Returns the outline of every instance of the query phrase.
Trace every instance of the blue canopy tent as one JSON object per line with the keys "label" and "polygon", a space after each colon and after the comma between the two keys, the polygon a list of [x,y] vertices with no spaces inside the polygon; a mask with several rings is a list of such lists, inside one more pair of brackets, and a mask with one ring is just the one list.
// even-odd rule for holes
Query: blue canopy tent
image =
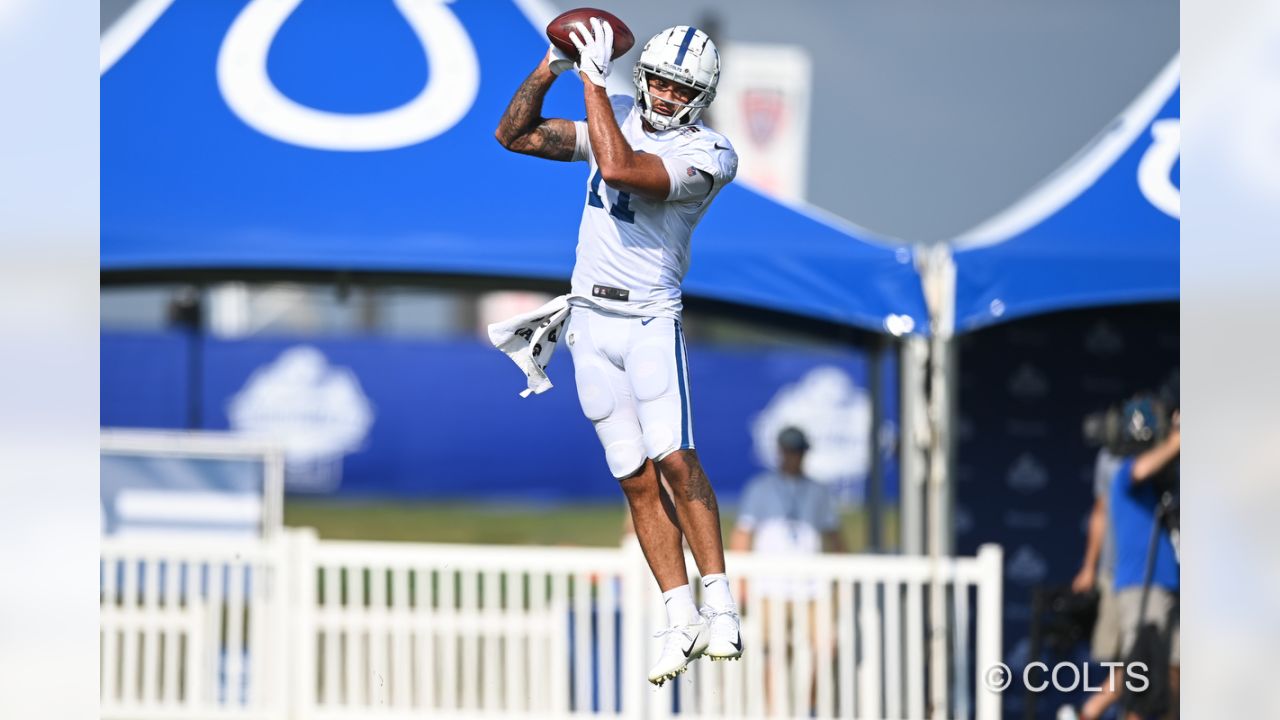
{"label": "blue canopy tent", "polygon": [[[932,437],[934,453],[950,458],[950,429],[957,371],[952,336],[1019,318],[1069,309],[1177,300],[1179,293],[1179,65],[1175,56],[1144,91],[1093,142],[1021,200],[947,246],[931,247],[921,255],[921,273],[931,311],[933,373],[932,414],[944,424]],[[904,522],[908,536],[918,536],[924,515],[908,492],[904,497]],[[930,466],[935,476],[953,464],[951,459]]]}
{"label": "blue canopy tent", "polygon": [[[1067,581],[1078,566],[1078,546],[1056,540],[1077,536],[1080,519],[1093,498],[1079,478],[1092,476],[1095,451],[1078,438],[1080,418],[1133,389],[1133,382],[1158,383],[1164,360],[1177,358],[1177,312],[1154,304],[1176,302],[1179,296],[1179,77],[1176,57],[1120,116],[1091,143],[1022,200],[945,247],[930,249],[922,259],[922,274],[933,317],[931,415],[939,420],[931,439],[930,487],[937,493],[928,518],[932,553],[966,553],[983,543],[996,542],[1006,549],[1004,605],[1004,656],[1037,660],[1027,625],[1036,612],[1031,589]],[[924,538],[925,512],[904,476],[903,523],[907,538]],[[1064,313],[1060,311],[1142,304],[1154,305],[1129,312]],[[1033,696],[1021,700],[1034,708]],[[967,334],[963,344],[953,336]]]}
{"label": "blue canopy tent", "polygon": [[[957,371],[953,336],[1019,318],[1070,309],[1177,300],[1179,293],[1179,77],[1176,57],[1114,122],[1064,166],[1012,206],[947,245],[923,249],[920,259],[922,281],[929,299],[931,323],[929,414],[941,425],[929,436],[930,452],[943,461],[929,464],[928,473],[939,488],[953,475],[952,432]],[[904,474],[903,509],[904,548],[920,549],[926,522],[949,551],[952,532],[942,526],[944,517],[925,518],[922,493],[907,489],[911,483],[925,484],[924,471],[914,478]],[[917,353],[916,368],[904,368],[904,372],[925,373],[925,353]]]}
{"label": "blue canopy tent", "polygon": [[[493,140],[493,130],[511,95],[545,49],[539,17],[531,2],[362,3],[358,15],[342,2],[218,2],[157,0],[144,3],[104,45],[101,115],[101,268],[105,278],[191,271],[329,271],[458,275],[564,281],[567,288],[586,180],[582,167],[509,154]],[[736,183],[725,190],[696,234],[687,295],[799,315],[878,332],[924,329],[925,303],[908,250],[870,241],[869,234],[808,209],[787,207]],[[548,116],[581,117],[579,81],[568,77],[556,84],[545,103]]]}
{"label": "blue canopy tent", "polygon": [[1179,100],[1178,62],[1170,62],[1151,85],[1088,147],[1022,200],[954,242],[955,287],[954,328],[958,333],[1029,315],[1082,307],[1176,300],[1179,295]]}

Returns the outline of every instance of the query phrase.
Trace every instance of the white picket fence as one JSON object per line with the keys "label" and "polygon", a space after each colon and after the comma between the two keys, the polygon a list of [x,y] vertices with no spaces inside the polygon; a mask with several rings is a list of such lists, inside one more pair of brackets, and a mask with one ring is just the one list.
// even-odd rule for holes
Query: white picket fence
{"label": "white picket fence", "polygon": [[[274,539],[249,543],[107,539],[102,540],[101,707],[104,720],[190,719],[337,720],[438,717],[683,717],[998,718],[999,697],[983,689],[976,671],[999,660],[1001,552],[995,545],[982,548],[977,557],[934,562],[918,557],[828,556],[796,559],[730,554],[726,561],[743,597],[744,659],[734,663],[699,661],[678,682],[654,689],[643,678],[658,646],[651,636],[665,617],[659,595],[637,546],[609,549],[476,546],[320,541],[306,531],[289,531]],[[761,600],[765,589],[788,581],[806,587],[813,598]],[[946,687],[928,687],[930,647],[944,648]],[[930,643],[929,604],[935,596],[944,604],[944,641]]]}

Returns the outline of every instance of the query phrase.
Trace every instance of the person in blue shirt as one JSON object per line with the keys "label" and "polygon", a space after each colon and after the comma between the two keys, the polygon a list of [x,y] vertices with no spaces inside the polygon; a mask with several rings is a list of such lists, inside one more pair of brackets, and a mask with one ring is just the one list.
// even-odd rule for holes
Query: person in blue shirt
{"label": "person in blue shirt", "polygon": [[778,435],[779,465],[777,470],[760,474],[751,480],[744,490],[737,520],[730,542],[731,550],[786,554],[808,554],[843,551],[839,531],[839,519],[834,501],[827,487],[804,475],[803,466],[809,443],[803,431],[796,427],[786,427]]}
{"label": "person in blue shirt", "polygon": [[[1169,659],[1168,685],[1172,696],[1169,706],[1176,715],[1179,674],[1179,604],[1180,570],[1169,525],[1157,517],[1169,477],[1175,472],[1180,452],[1180,432],[1179,415],[1175,410],[1168,435],[1140,454],[1124,458],[1114,472],[1107,496],[1107,512],[1113,540],[1113,589],[1121,634],[1121,658],[1132,658],[1139,632],[1142,598],[1153,528],[1158,522],[1154,563],[1144,622],[1155,627],[1160,652],[1167,652]],[[1097,717],[1115,701],[1126,680],[1126,675],[1117,672],[1115,685],[1109,683],[1083,707],[1079,717],[1086,720]],[[1154,428],[1156,418],[1148,416],[1148,408],[1135,408],[1133,421]],[[1130,720],[1139,720],[1141,716],[1131,712],[1125,716]],[[1152,688],[1162,684],[1158,678],[1150,678]]]}
{"label": "person in blue shirt", "polygon": [[[805,475],[803,470],[805,457],[810,445],[804,432],[796,427],[786,427],[778,435],[779,464],[776,471],[765,472],[753,478],[744,490],[735,527],[730,539],[730,550],[773,555],[810,555],[826,552],[844,552],[838,508],[827,486]],[[764,578],[758,579],[747,589],[755,605],[753,609],[762,619],[762,650],[766,656],[774,652],[773,646],[781,638],[784,652],[798,652],[800,648],[790,648],[786,638],[792,637],[794,623],[802,623],[809,628],[808,642],[812,668],[829,668],[834,647],[831,640],[817,637],[817,598],[824,590],[818,581],[805,578]],[[771,625],[771,602],[783,605],[783,621],[777,629]],[[775,700],[770,674],[766,673],[764,683],[766,707],[774,707]],[[811,674],[809,680],[809,708],[815,707],[816,677]],[[747,603],[747,592],[739,600]]]}
{"label": "person in blue shirt", "polygon": [[[1175,469],[1180,453],[1180,431],[1179,414],[1174,412],[1170,434],[1149,450],[1122,463],[1117,472],[1111,488],[1110,509],[1115,541],[1114,587],[1123,635],[1122,645],[1126,658],[1132,654],[1140,628],[1141,603],[1153,525],[1159,523],[1150,591],[1146,601],[1145,623],[1155,626],[1162,651],[1168,651],[1169,663],[1168,683],[1172,696],[1170,707],[1176,712],[1179,681],[1179,599],[1180,577],[1179,565],[1169,525],[1157,519],[1157,511],[1162,501],[1164,482]],[[1129,718],[1139,718],[1136,714],[1130,713]]]}

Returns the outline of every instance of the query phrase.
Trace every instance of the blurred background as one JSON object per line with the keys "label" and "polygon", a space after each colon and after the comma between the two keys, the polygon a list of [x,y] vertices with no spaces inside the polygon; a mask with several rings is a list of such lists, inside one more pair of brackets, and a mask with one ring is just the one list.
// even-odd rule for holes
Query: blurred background
{"label": "blurred background", "polygon": [[[698,24],[722,46],[725,76],[706,122],[729,135],[742,157],[742,172],[696,233],[685,313],[699,450],[720,498],[727,540],[749,482],[779,465],[778,432],[795,425],[811,440],[803,474],[825,487],[838,507],[840,550],[902,558],[976,557],[985,544],[1003,547],[997,629],[955,599],[925,634],[952,633],[950,679],[930,678],[930,708],[950,716],[990,716],[973,695],[974,649],[954,623],[973,621],[1016,671],[1035,659],[1089,657],[1078,620],[1043,612],[1043,599],[1069,586],[1081,567],[1099,452],[1108,439],[1085,424],[1139,394],[1167,396],[1179,362],[1179,6],[1169,2],[791,2],[657,2],[601,2],[634,30],[638,47],[618,61],[610,91],[631,94],[629,67],[647,37],[672,24]],[[521,400],[521,374],[487,343],[486,326],[562,293],[571,267],[582,193],[580,168],[506,154],[491,138],[506,101],[546,48],[539,29],[570,2],[458,2],[416,15],[408,3],[101,1],[101,324],[102,526],[105,535],[135,541],[175,534],[245,538],[310,527],[324,540],[618,548],[624,537],[624,504],[574,394],[568,353],[551,364],[552,392]],[[1039,700],[1010,690],[999,707],[1005,717],[1051,717],[1085,692]],[[419,116],[392,112],[410,101],[447,68],[451,99]],[[581,117],[579,83],[566,77],[548,95],[547,116]],[[926,672],[903,651],[902,675]],[[807,716],[806,699],[797,696],[789,712]]]}
{"label": "blurred background", "polygon": [[[766,3],[659,3],[607,6],[623,15],[641,39],[676,21],[703,23],[725,48],[727,89],[711,113],[711,123],[744,129],[753,121],[790,166],[781,168],[751,135],[739,140],[746,180],[785,200],[806,202],[869,230],[862,236],[903,245],[952,239],[1013,203],[1097,136],[1177,53],[1178,8],[1168,2],[1040,4],[996,3],[950,8],[924,3],[790,4],[788,23],[778,23]],[[485,325],[534,300],[503,292],[528,289],[531,278],[469,278],[425,262],[377,277],[339,256],[304,275],[295,267],[265,268],[227,257],[241,268],[212,268],[194,240],[167,240],[177,258],[113,261],[103,276],[103,424],[107,426],[222,429],[233,426],[230,404],[253,370],[293,345],[312,343],[416,348],[438,342],[482,340]],[[210,147],[200,139],[204,126],[220,130],[192,88],[163,108],[139,106],[131,78],[120,78],[119,98],[104,74],[104,175],[117,181],[104,188],[104,254],[113,255],[114,223],[151,225],[145,232],[188,232],[208,214],[244,213],[225,224],[253,222],[255,209],[282,200],[234,191],[243,208],[191,207],[219,179],[192,165],[201,154],[245,153],[215,170],[234,174],[255,158],[254,137],[222,137],[228,147]],[[421,82],[425,67],[389,8],[371,9],[367,27],[331,27],[319,3],[305,4],[284,28],[269,62],[283,87],[332,108],[395,102]],[[487,468],[483,484],[455,477],[463,450],[454,444],[459,459],[402,456],[401,446],[434,444],[401,427],[436,416],[441,401],[402,393],[398,399],[370,398],[368,426],[344,447],[344,479],[323,490],[370,497],[385,493],[448,496],[450,482],[493,495],[616,498],[608,483],[499,478]],[[797,327],[792,316],[768,323],[741,305],[714,312],[693,296],[687,322],[693,343],[735,350],[766,368],[776,354],[806,354],[815,366],[834,353],[867,398],[868,360],[875,344],[848,327]],[[761,462],[749,424],[778,389],[803,377],[800,366],[767,381],[725,384],[752,387],[761,397],[736,403],[744,416],[731,429],[709,416],[699,426],[705,452],[713,453],[717,483],[730,495]],[[537,223],[561,238],[566,268],[577,215],[572,180],[565,180]],[[870,408],[863,402],[854,465],[844,478],[846,499],[862,498],[871,455]],[[885,362],[880,445],[890,463],[897,422],[895,363]],[[588,450],[590,429],[575,419],[572,398],[547,399],[558,407],[534,411]],[[736,89],[734,44],[749,62],[791,75],[767,80],[773,93]],[[603,468],[593,452],[561,452],[567,477]],[[528,160],[496,158],[498,147],[462,148],[455,157],[526,168]],[[103,0],[100,19],[105,33],[133,8],[134,2]],[[517,81],[537,59],[537,49],[490,70]],[[725,373],[700,371],[703,413],[722,404],[713,385]],[[164,153],[186,177],[160,176],[137,153]],[[358,211],[426,215],[412,206],[412,191],[380,208],[363,205]],[[550,105],[573,115],[576,90],[561,82]],[[156,134],[161,115],[198,112],[183,128]],[[239,369],[204,356],[223,347],[246,356]],[[382,29],[407,45],[364,52]],[[303,187],[278,188],[304,214]],[[882,469],[889,499],[896,495],[895,467]],[[489,411],[459,398],[449,413]],[[138,176],[170,193],[168,198],[129,182]],[[781,49],[783,62],[755,61],[760,52]],[[415,169],[395,183],[428,183]],[[534,167],[531,177],[573,175]],[[500,103],[508,89],[494,80],[493,99]],[[748,98],[767,106],[752,113],[742,109]],[[427,464],[437,469],[434,483],[420,476]],[[150,378],[145,393],[130,373]],[[386,466],[390,454],[401,454],[398,466]],[[538,278],[547,293],[560,286]],[[162,80],[178,82],[170,65]],[[307,490],[297,475],[289,487]]]}

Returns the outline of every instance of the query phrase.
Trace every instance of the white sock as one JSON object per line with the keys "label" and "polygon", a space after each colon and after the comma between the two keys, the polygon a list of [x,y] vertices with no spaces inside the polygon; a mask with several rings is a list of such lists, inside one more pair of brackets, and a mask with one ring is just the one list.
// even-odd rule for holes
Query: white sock
{"label": "white sock", "polygon": [[691,587],[687,584],[667,591],[662,594],[670,626],[695,624],[700,617],[693,598]]}
{"label": "white sock", "polygon": [[721,573],[703,576],[702,580],[703,588],[703,597],[706,605],[714,611],[721,611],[736,608],[732,596],[729,582],[726,574]]}

